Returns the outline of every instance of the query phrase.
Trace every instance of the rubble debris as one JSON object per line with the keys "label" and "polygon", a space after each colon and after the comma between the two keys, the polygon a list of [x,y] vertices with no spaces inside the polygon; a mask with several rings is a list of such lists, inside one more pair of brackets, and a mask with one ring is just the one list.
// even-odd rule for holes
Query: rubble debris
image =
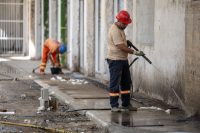
{"label": "rubble debris", "polygon": [[41,114],[40,110],[39,112],[38,110],[37,114]]}
{"label": "rubble debris", "polygon": [[171,110],[169,109],[165,111],[167,114],[171,114],[170,113]]}
{"label": "rubble debris", "polygon": [[164,109],[158,108],[156,109],[158,110],[162,110]]}
{"label": "rubble debris", "polygon": [[62,77],[57,76],[57,79],[62,80]]}
{"label": "rubble debris", "polygon": [[49,124],[49,120],[46,120],[46,123]]}
{"label": "rubble debris", "polygon": [[28,120],[26,118],[23,123],[26,124],[28,124]]}
{"label": "rubble debris", "polygon": [[45,107],[44,106],[40,106],[38,109],[38,111],[46,110],[45,109]]}
{"label": "rubble debris", "polygon": [[84,84],[89,84],[89,82],[87,81],[85,81]]}
{"label": "rubble debris", "polygon": [[7,120],[7,116],[4,116],[3,119],[6,120]]}
{"label": "rubble debris", "polygon": [[154,106],[150,107],[141,107],[137,109],[139,110],[157,110],[157,107],[152,107]]}
{"label": "rubble debris", "polygon": [[79,79],[71,79],[69,80],[68,80],[67,84],[72,83],[70,84],[77,85],[88,84],[90,82]]}
{"label": "rubble debris", "polygon": [[25,93],[24,95],[23,93],[20,97],[23,99],[27,98],[26,97]]}
{"label": "rubble debris", "polygon": [[19,81],[19,79],[18,78],[14,78],[13,81]]}
{"label": "rubble debris", "polygon": [[74,85],[82,85],[82,83],[76,82],[70,82]]}
{"label": "rubble debris", "polygon": [[54,76],[53,78],[52,76],[51,80],[55,80]]}
{"label": "rubble debris", "polygon": [[0,112],[0,114],[16,114],[13,112]]}

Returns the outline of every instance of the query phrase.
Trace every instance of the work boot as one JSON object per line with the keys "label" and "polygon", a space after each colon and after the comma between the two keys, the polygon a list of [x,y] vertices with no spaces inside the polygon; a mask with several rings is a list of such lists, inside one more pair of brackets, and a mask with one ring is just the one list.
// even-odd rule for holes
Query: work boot
{"label": "work boot", "polygon": [[137,111],[137,108],[132,106],[130,103],[129,105],[125,107],[123,106],[120,108],[125,109],[126,109],[130,111]]}
{"label": "work boot", "polygon": [[110,109],[112,110],[110,111],[115,112],[121,112],[120,108],[116,107],[114,107]]}
{"label": "work boot", "polygon": [[40,74],[45,75],[45,72],[43,71],[41,71]]}
{"label": "work boot", "polygon": [[59,71],[59,74],[65,74],[61,71]]}

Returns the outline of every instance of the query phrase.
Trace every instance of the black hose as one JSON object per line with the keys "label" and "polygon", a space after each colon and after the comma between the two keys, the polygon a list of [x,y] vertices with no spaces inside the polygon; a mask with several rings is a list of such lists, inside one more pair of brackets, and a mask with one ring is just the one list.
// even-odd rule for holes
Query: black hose
{"label": "black hose", "polygon": [[66,111],[69,112],[79,111],[86,110],[111,110],[111,108],[104,108],[100,109],[96,108],[92,108],[90,109],[81,109]]}
{"label": "black hose", "polygon": [[[131,80],[131,85],[130,94],[130,98],[132,98],[133,93],[133,89],[132,78]],[[135,61],[138,60],[138,57],[134,59],[129,66],[129,69]],[[131,77],[130,76],[130,78],[131,78]]]}
{"label": "black hose", "polygon": [[131,67],[134,62],[138,59],[138,57],[134,59],[129,66],[129,69]]}

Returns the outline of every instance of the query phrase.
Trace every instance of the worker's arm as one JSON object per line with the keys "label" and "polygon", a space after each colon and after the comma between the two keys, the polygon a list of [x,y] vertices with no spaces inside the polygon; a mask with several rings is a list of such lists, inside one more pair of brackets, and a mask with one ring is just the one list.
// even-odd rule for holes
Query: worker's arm
{"label": "worker's arm", "polygon": [[123,44],[118,44],[117,47],[123,51],[130,54],[133,54],[133,51],[135,51],[127,47]]}
{"label": "worker's arm", "polygon": [[59,53],[57,53],[56,56],[57,66],[55,67],[59,67],[60,62],[59,57]]}
{"label": "worker's arm", "polygon": [[144,53],[141,51],[135,51],[127,47],[123,44],[118,44],[117,47],[123,51],[130,54],[140,55]]}
{"label": "worker's arm", "polygon": [[55,64],[52,58],[51,59],[52,52],[50,50],[48,53],[48,58],[50,59],[52,66],[55,66]]}

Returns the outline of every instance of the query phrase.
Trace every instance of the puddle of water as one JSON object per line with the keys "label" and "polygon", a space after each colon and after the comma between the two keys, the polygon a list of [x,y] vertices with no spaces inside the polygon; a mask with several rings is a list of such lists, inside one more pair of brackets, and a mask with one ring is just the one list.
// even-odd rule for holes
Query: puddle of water
{"label": "puddle of water", "polygon": [[132,122],[113,122],[120,125],[121,125],[125,127],[152,127],[163,126],[165,125],[138,125],[137,123],[137,125]]}

